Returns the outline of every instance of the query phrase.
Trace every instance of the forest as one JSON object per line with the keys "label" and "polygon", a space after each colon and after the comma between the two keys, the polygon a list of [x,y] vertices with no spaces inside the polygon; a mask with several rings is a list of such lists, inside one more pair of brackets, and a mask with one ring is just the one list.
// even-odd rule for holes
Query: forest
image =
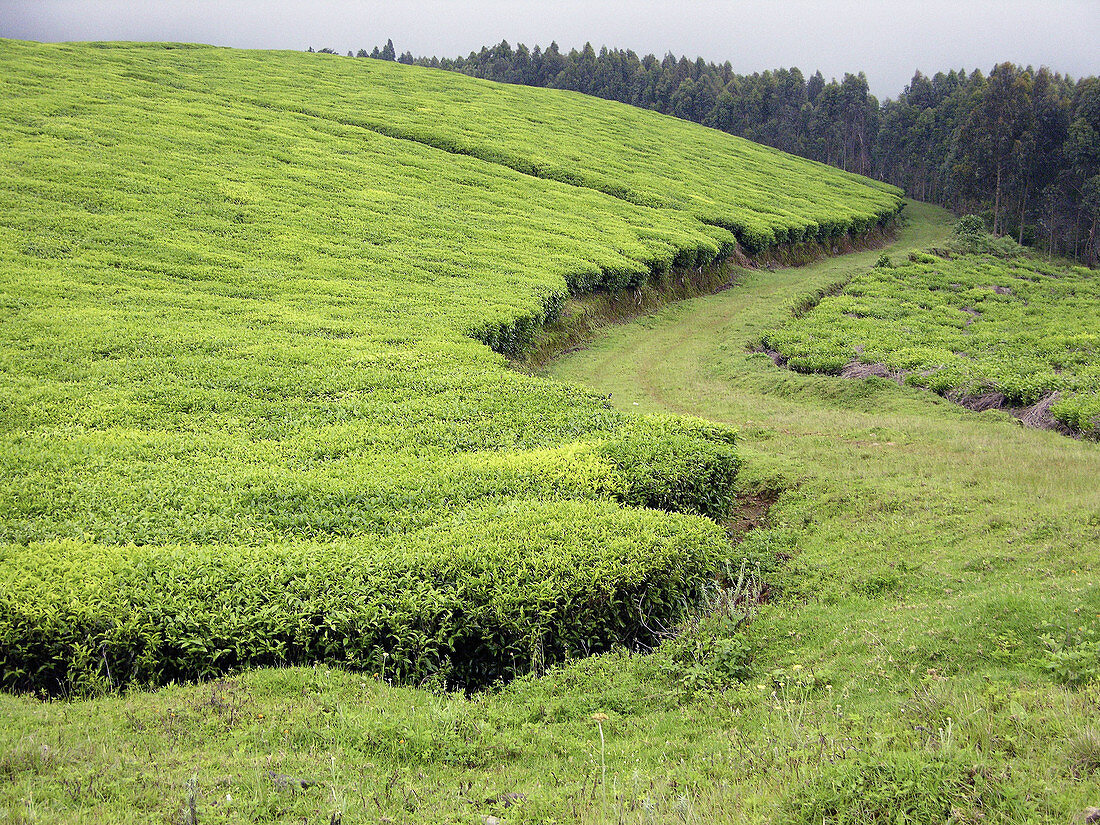
{"label": "forest", "polygon": [[407,51],[398,56],[392,41],[356,56],[434,67],[501,82],[571,90],[672,115],[899,186],[910,196],[961,212],[983,213],[990,230],[1053,254],[1068,255],[1094,267],[1100,260],[1100,81],[1096,76],[1074,79],[1046,68],[1021,67],[1005,62],[989,71],[954,69],[928,76],[918,71],[896,99],[876,100],[863,72],[826,81],[820,70],[808,78],[797,68],[783,68],[744,75],[734,73],[728,61],[722,64],[672,55],[639,57],[634,51],[585,46],[562,54],[556,43],[532,49],[503,41],[462,58],[415,57]]}

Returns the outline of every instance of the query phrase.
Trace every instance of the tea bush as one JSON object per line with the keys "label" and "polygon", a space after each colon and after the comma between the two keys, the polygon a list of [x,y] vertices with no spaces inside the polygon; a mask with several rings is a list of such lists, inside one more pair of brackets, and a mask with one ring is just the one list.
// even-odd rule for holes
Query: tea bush
{"label": "tea bush", "polygon": [[202,678],[246,667],[324,662],[368,670],[392,680],[412,682],[441,677],[451,686],[477,687],[618,644],[653,643],[652,628],[672,622],[706,580],[705,573],[724,552],[723,535],[705,521],[590,502],[548,502],[514,499],[473,508],[418,532],[384,539],[258,547],[122,547],[67,541],[0,550],[0,668],[5,689],[88,692],[116,686]]}

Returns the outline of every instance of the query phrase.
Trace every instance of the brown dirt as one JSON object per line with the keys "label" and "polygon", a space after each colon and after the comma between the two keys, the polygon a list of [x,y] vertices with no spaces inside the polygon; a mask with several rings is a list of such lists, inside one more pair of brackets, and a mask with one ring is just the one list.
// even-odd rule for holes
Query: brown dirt
{"label": "brown dirt", "polygon": [[[764,526],[770,509],[778,499],[780,492],[776,489],[740,494],[734,511],[724,524],[729,540],[736,545],[743,541],[750,531]],[[741,596],[734,604],[764,604],[771,600],[773,593],[773,588],[767,581],[762,581]],[[728,592],[737,583],[720,573],[717,578],[717,584]],[[789,557],[779,557],[783,561],[788,561]]]}
{"label": "brown dirt", "polygon": [[968,394],[960,392],[950,392],[944,396],[954,403],[976,412],[981,412],[993,409],[1001,409],[1005,407],[1006,398],[1004,394],[999,392],[990,392],[975,394]]}
{"label": "brown dirt", "polygon": [[857,360],[852,360],[841,370],[840,377],[858,379],[871,377],[903,379],[903,375],[892,371],[883,363],[864,363]]}
{"label": "brown dirt", "polygon": [[1077,434],[1068,427],[1054,418],[1050,411],[1052,406],[1061,395],[1057,390],[1041,398],[1036,404],[1029,407],[1011,410],[1012,414],[1016,417],[1026,426],[1056,431],[1065,435],[1076,436]]}
{"label": "brown dirt", "polygon": [[782,354],[775,350],[763,346],[759,346],[752,351],[766,354],[772,361],[775,366],[782,368],[786,368],[787,364],[787,360]]}
{"label": "brown dirt", "polygon": [[746,493],[739,495],[734,511],[725,523],[728,534],[735,543],[743,539],[750,530],[762,526],[770,509],[778,499],[780,491],[772,490],[766,490],[762,492]]}

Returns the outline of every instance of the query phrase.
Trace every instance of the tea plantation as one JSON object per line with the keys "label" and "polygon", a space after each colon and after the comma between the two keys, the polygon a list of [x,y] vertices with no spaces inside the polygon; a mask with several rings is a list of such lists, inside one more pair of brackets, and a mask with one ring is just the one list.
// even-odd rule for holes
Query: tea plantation
{"label": "tea plantation", "polygon": [[730,509],[738,466],[733,430],[688,419],[625,417],[597,395],[517,374],[498,353],[519,354],[571,293],[659,284],[690,268],[707,268],[738,248],[856,233],[889,221],[900,206],[896,191],[679,121],[585,98],[496,85],[426,70],[309,55],[154,45],[45,45],[2,41],[0,70],[0,301],[0,685],[9,690],[67,694],[199,678],[258,665],[329,661],[404,681],[476,687],[621,642],[646,642],[691,602],[729,546],[716,522]]}
{"label": "tea plantation", "polygon": [[528,174],[610,194],[635,204],[684,212],[705,223],[727,227],[750,252],[775,244],[830,239],[869,228],[895,212],[900,202],[893,187],[681,121],[610,101],[596,103],[589,97],[569,92],[487,83],[446,72],[420,70],[385,61],[347,60],[334,56],[200,49],[177,52],[169,62],[121,45],[101,59],[119,65],[133,85],[149,93],[158,85],[180,90],[208,90],[216,85],[220,98],[246,108],[307,115],[314,120],[368,130],[474,157]]}
{"label": "tea plantation", "polygon": [[[901,204],[893,190],[676,120],[571,94],[504,86],[369,59],[168,45],[0,43],[0,802],[0,822],[350,823],[1058,823],[1090,821],[1100,785],[1100,454],[1097,442],[1024,427],[1003,413],[975,415],[921,388],[1043,407],[1080,432],[1095,424],[1096,286],[1087,271],[1020,256],[1004,241],[950,239],[951,217],[928,204]],[[703,283],[729,287],[614,326],[540,369],[534,360],[588,310],[645,307]],[[881,225],[883,247],[790,268],[733,266],[745,252],[773,261],[851,247],[854,234]],[[801,370],[780,369],[754,346],[766,339]],[[848,382],[820,370],[905,378]]]}
{"label": "tea plantation", "polygon": [[1092,270],[1025,257],[1021,249],[1008,250],[1008,258],[974,250],[965,245],[960,254],[913,253],[895,266],[887,259],[854,278],[840,294],[824,298],[810,313],[768,336],[768,341],[795,370],[840,374],[847,368],[855,375],[872,372],[858,369],[860,364],[881,366],[880,372],[976,406],[1048,407],[1052,424],[1097,438],[1100,434],[1100,281]]}

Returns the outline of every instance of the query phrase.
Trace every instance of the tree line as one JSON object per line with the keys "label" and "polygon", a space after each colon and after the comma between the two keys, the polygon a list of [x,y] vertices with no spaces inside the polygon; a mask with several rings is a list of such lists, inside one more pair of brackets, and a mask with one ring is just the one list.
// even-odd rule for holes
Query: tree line
{"label": "tree line", "polygon": [[915,198],[941,204],[956,211],[983,213],[991,230],[1053,253],[1073,256],[1094,266],[1100,261],[1100,81],[1097,77],[1072,78],[1047,70],[1001,63],[989,72],[954,70],[927,76],[918,71],[897,99],[876,100],[863,72],[826,81],[820,71],[807,78],[798,68],[783,68],[746,75],[733,73],[730,62],[721,64],[667,54],[663,59],[626,50],[585,47],[562,53],[553,41],[546,49],[503,42],[459,58],[398,56],[391,40],[369,53],[361,48],[356,55],[438,68],[501,82],[572,90],[669,114],[896,185]]}

